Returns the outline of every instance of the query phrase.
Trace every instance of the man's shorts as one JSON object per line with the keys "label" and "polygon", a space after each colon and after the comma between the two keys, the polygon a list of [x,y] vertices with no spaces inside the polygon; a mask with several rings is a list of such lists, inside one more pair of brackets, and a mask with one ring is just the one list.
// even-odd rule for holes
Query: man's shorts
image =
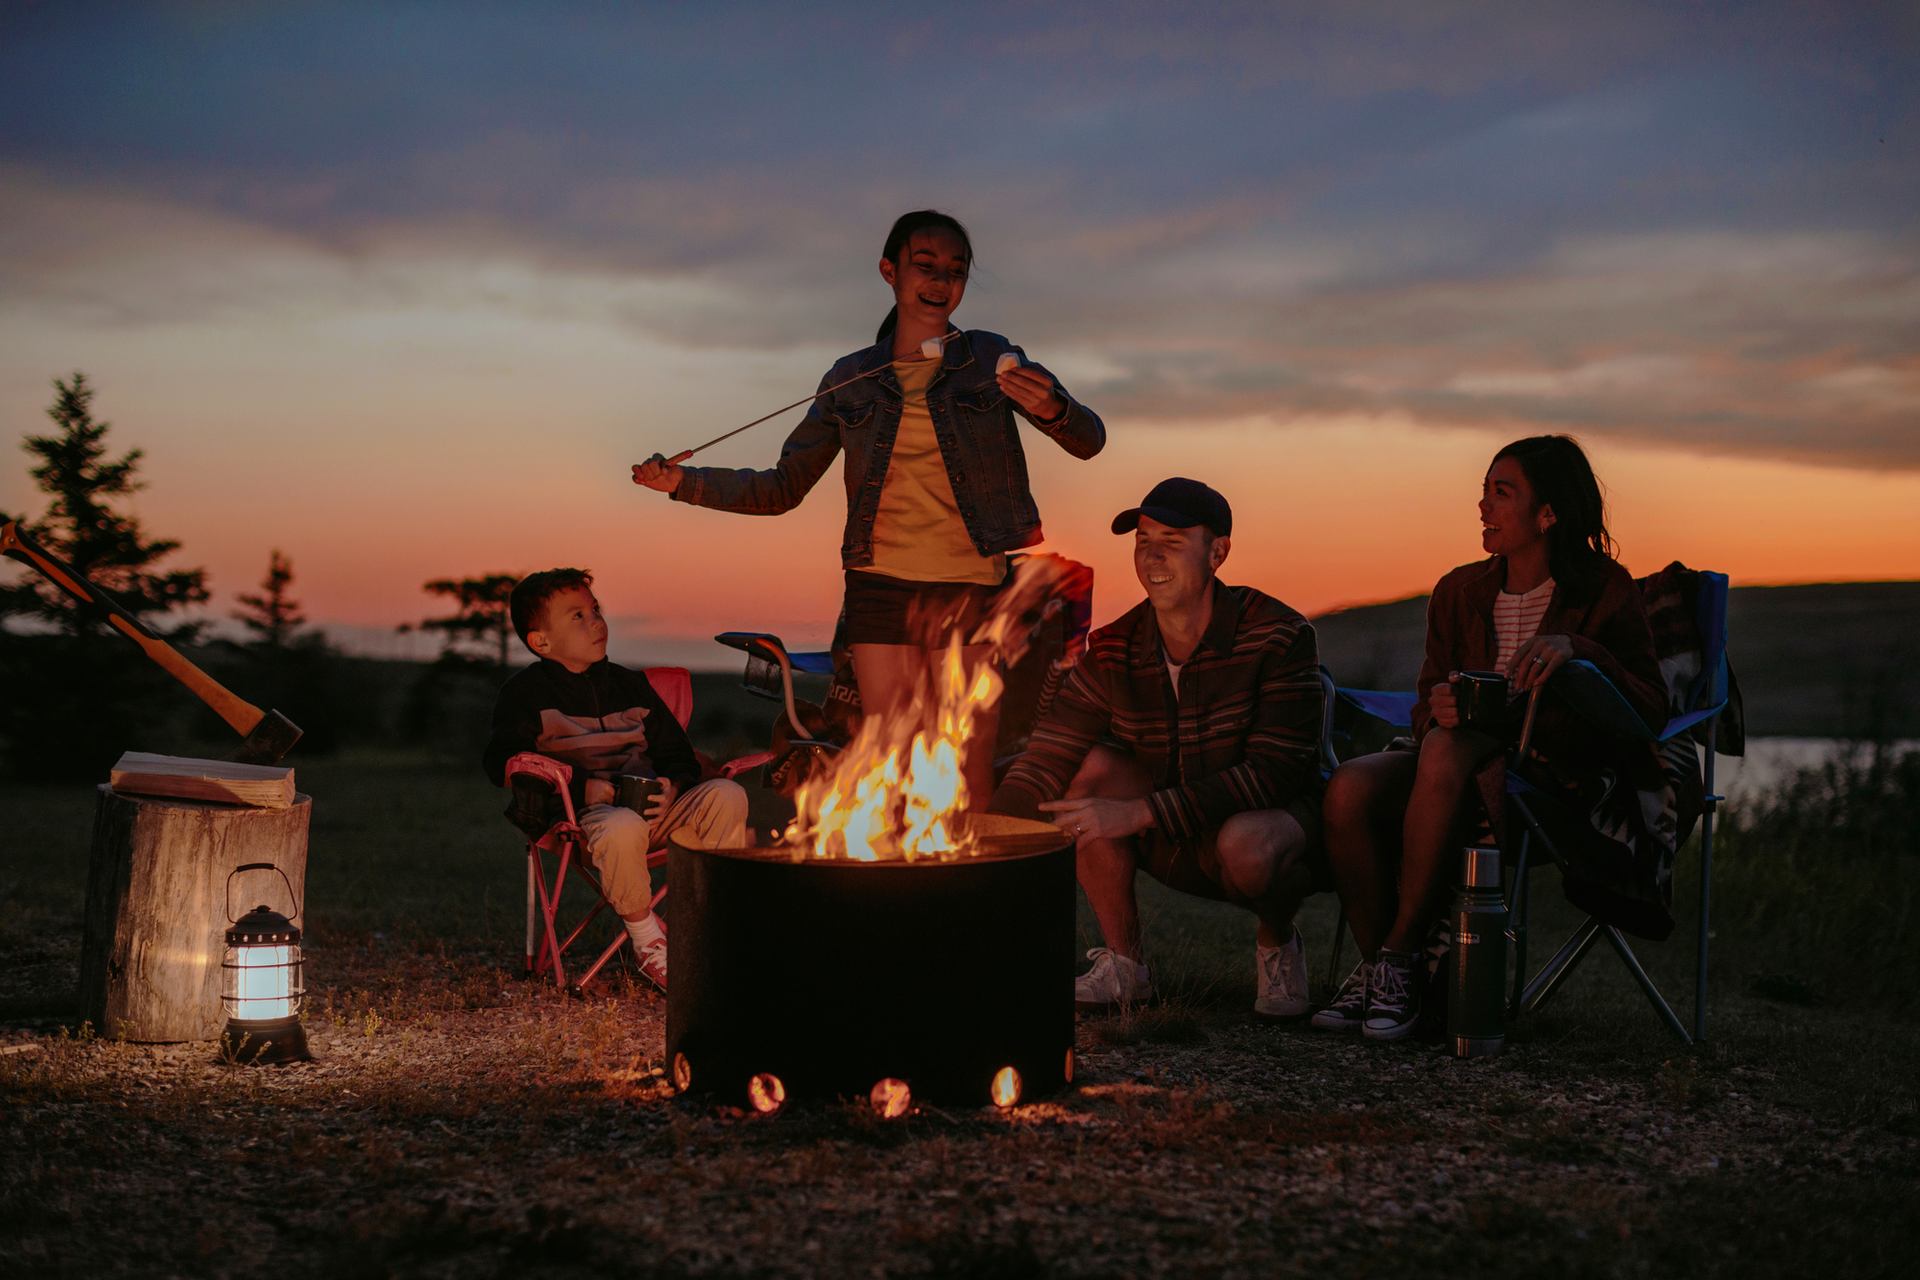
{"label": "man's shorts", "polygon": [[[1192,895],[1224,901],[1236,900],[1223,886],[1217,842],[1218,829],[1207,829],[1197,843],[1179,843],[1154,828],[1135,837],[1142,869],[1165,886]],[[1320,807],[1315,798],[1299,797],[1281,809],[1300,825],[1307,839],[1300,857],[1312,876],[1312,892],[1332,891],[1334,886],[1323,843]]]}

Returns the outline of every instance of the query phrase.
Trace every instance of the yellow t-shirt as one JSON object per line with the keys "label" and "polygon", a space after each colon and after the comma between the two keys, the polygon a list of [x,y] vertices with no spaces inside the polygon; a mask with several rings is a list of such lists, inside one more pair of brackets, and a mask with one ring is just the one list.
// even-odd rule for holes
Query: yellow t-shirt
{"label": "yellow t-shirt", "polygon": [[959,509],[926,403],[926,391],[941,362],[934,360],[908,360],[893,366],[904,396],[901,422],[881,492],[874,527],[874,560],[867,570],[894,577],[921,581],[999,584],[1007,574],[1004,554],[983,556],[973,547]]}

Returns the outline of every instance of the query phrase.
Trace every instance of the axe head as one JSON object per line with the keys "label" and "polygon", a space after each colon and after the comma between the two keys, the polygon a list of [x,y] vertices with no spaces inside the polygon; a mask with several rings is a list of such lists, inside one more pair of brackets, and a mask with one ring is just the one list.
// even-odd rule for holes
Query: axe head
{"label": "axe head", "polygon": [[268,765],[277,764],[298,741],[304,731],[276,710],[268,710],[240,744],[233,757],[236,762]]}

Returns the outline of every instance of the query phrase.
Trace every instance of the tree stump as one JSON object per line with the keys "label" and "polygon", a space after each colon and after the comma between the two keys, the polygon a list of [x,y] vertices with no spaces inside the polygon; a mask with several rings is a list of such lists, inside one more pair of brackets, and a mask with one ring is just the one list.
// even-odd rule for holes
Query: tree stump
{"label": "tree stump", "polygon": [[171,1042],[217,1038],[224,1026],[221,965],[229,919],[228,878],[237,866],[267,862],[284,871],[294,893],[271,871],[252,871],[233,879],[231,910],[236,917],[263,903],[291,917],[303,916],[310,796],[298,795],[287,809],[254,808],[119,793],[101,784],[93,832],[80,975],[81,1008],[100,1034],[141,1042]]}

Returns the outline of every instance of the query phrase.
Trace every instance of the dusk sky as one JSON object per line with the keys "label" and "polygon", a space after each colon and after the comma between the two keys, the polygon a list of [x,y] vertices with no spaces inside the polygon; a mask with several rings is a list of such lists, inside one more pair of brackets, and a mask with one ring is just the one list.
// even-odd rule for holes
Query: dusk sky
{"label": "dusk sky", "polygon": [[[1911,4],[811,5],[107,5],[11,2],[0,21],[0,511],[40,513],[18,438],[44,429],[54,378],[86,370],[117,447],[146,450],[138,515],[209,572],[220,617],[284,549],[309,615],[367,640],[434,611],[424,579],[577,564],[596,571],[620,656],[726,664],[712,632],[747,627],[824,643],[839,601],[837,466],[798,512],[771,521],[696,510],[631,485],[628,464],[697,443],[810,391],[832,359],[866,345],[889,300],[875,264],[894,215],[932,205],[968,223],[979,259],[958,323],[1008,334],[1106,419],[1108,449],[1085,464],[1025,433],[1049,548],[1096,565],[1101,622],[1140,598],[1111,516],[1170,473],[1206,478],[1233,501],[1238,524],[1226,573],[1310,611],[1413,594],[1479,551],[1474,503],[1491,452],[1522,433],[1577,433],[1606,481],[1624,561],[1641,574],[1677,558],[1747,583],[1920,578],[1920,10]],[[770,466],[797,411],[702,456],[722,466]]]}

